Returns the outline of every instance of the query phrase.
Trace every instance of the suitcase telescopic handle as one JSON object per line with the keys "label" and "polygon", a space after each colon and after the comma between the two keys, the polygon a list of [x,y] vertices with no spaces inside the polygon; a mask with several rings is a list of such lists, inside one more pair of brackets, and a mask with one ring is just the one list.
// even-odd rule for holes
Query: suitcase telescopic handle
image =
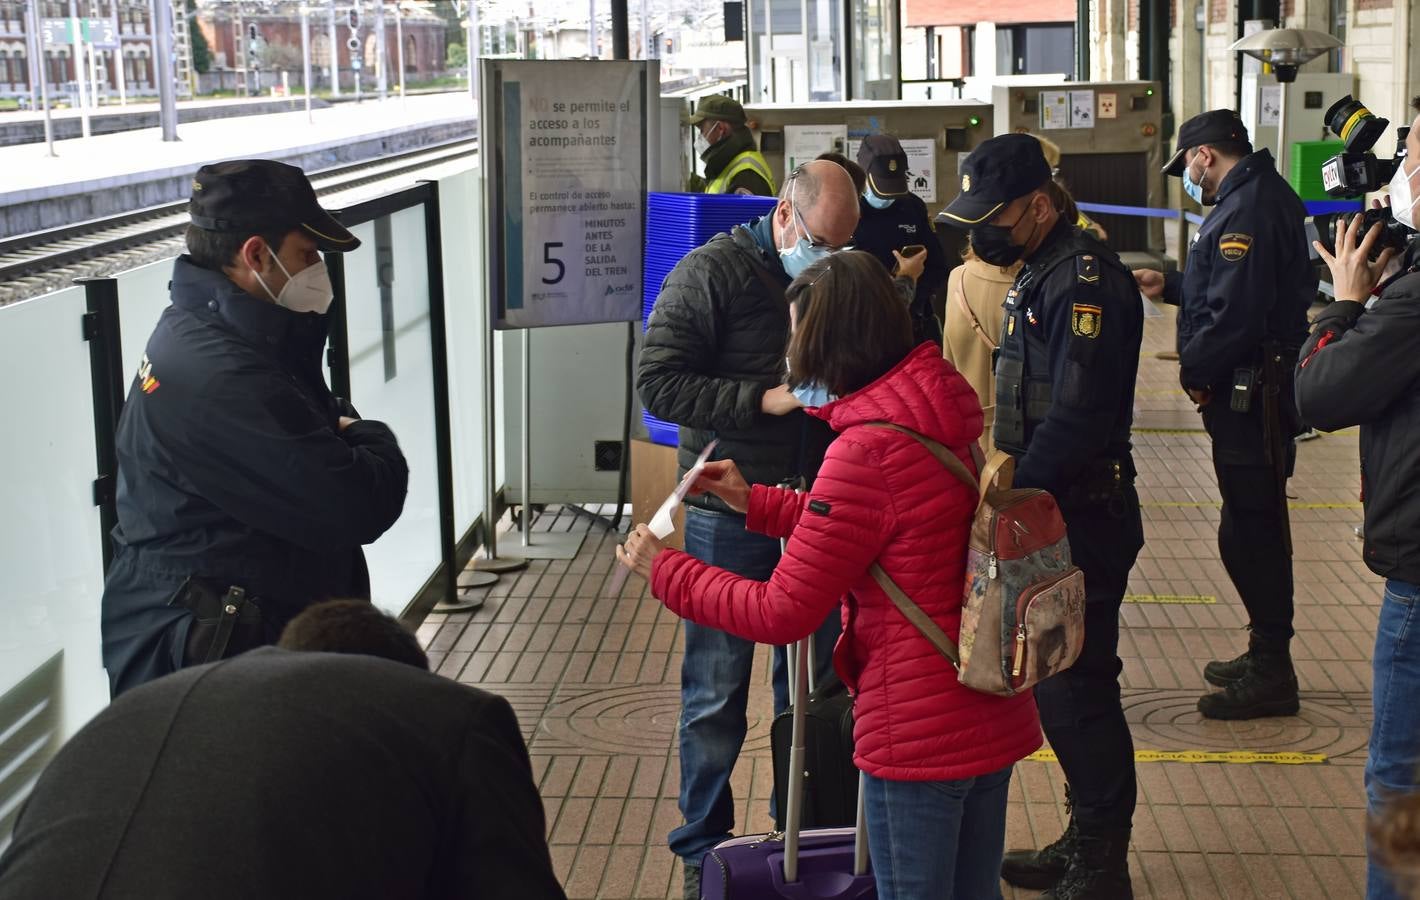
{"label": "suitcase telescopic handle", "polygon": [[[785,817],[785,852],[783,869],[785,884],[798,881],[800,840],[804,794],[804,776],[806,713],[808,698],[809,651],[815,636],[812,632],[793,648],[792,717],[791,743],[789,758],[789,779]],[[855,829],[854,876],[867,874],[869,860],[865,806],[865,776],[860,770]]]}

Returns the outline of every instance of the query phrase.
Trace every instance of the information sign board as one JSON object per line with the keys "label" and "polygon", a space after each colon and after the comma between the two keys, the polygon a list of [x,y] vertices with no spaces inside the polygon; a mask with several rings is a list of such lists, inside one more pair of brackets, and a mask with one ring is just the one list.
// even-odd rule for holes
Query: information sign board
{"label": "information sign board", "polygon": [[505,329],[637,320],[641,314],[644,238],[648,92],[660,90],[656,61],[567,61],[484,59],[481,120],[487,190],[490,281],[494,328]]}

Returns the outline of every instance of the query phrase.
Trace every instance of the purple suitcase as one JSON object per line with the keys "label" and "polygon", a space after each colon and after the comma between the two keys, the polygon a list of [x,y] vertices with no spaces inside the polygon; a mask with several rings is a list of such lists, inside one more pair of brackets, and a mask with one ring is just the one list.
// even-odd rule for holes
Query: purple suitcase
{"label": "purple suitcase", "polygon": [[794,713],[785,832],[734,838],[713,847],[703,859],[701,878],[701,900],[757,900],[761,898],[792,898],[796,900],[876,900],[876,888],[868,857],[861,774],[856,828],[817,829],[800,833],[803,799],[804,745],[804,712],[807,706],[811,635],[800,643],[791,660],[794,677]]}

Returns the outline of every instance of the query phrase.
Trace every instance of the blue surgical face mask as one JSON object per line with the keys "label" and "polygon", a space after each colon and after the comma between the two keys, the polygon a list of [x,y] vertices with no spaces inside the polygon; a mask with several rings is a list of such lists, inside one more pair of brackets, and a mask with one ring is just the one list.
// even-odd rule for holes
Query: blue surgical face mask
{"label": "blue surgical face mask", "polygon": [[[790,189],[791,220],[794,230],[795,243],[789,248],[779,248],[781,263],[786,273],[791,279],[796,278],[812,263],[830,255],[832,251],[824,247],[814,247],[809,239],[806,225],[802,225],[802,221],[794,202],[796,184]],[[805,236],[798,235],[801,228]]]}
{"label": "blue surgical face mask", "polygon": [[1199,180],[1195,182],[1192,178],[1192,171],[1191,164],[1185,168],[1182,180],[1182,185],[1184,193],[1200,205],[1204,205],[1203,193],[1202,176],[1199,176]]}
{"label": "blue surgical face mask", "polygon": [[865,200],[871,207],[881,210],[886,209],[893,205],[895,198],[891,197],[881,197],[869,190],[864,191],[863,196]]}
{"label": "blue surgical face mask", "polygon": [[837,399],[836,395],[832,394],[826,387],[816,382],[810,382],[791,388],[792,392],[806,408],[823,406]]}

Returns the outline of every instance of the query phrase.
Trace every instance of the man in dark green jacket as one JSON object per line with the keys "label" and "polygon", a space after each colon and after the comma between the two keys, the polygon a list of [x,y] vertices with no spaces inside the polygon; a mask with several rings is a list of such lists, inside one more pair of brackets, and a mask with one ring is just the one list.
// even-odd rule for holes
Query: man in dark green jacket
{"label": "man in dark green jacket", "polygon": [[696,131],[697,154],[704,164],[704,178],[692,176],[690,188],[693,192],[771,196],[775,194],[774,178],[767,162],[759,152],[741,104],[726,95],[712,95],[701,100],[688,122]]}

